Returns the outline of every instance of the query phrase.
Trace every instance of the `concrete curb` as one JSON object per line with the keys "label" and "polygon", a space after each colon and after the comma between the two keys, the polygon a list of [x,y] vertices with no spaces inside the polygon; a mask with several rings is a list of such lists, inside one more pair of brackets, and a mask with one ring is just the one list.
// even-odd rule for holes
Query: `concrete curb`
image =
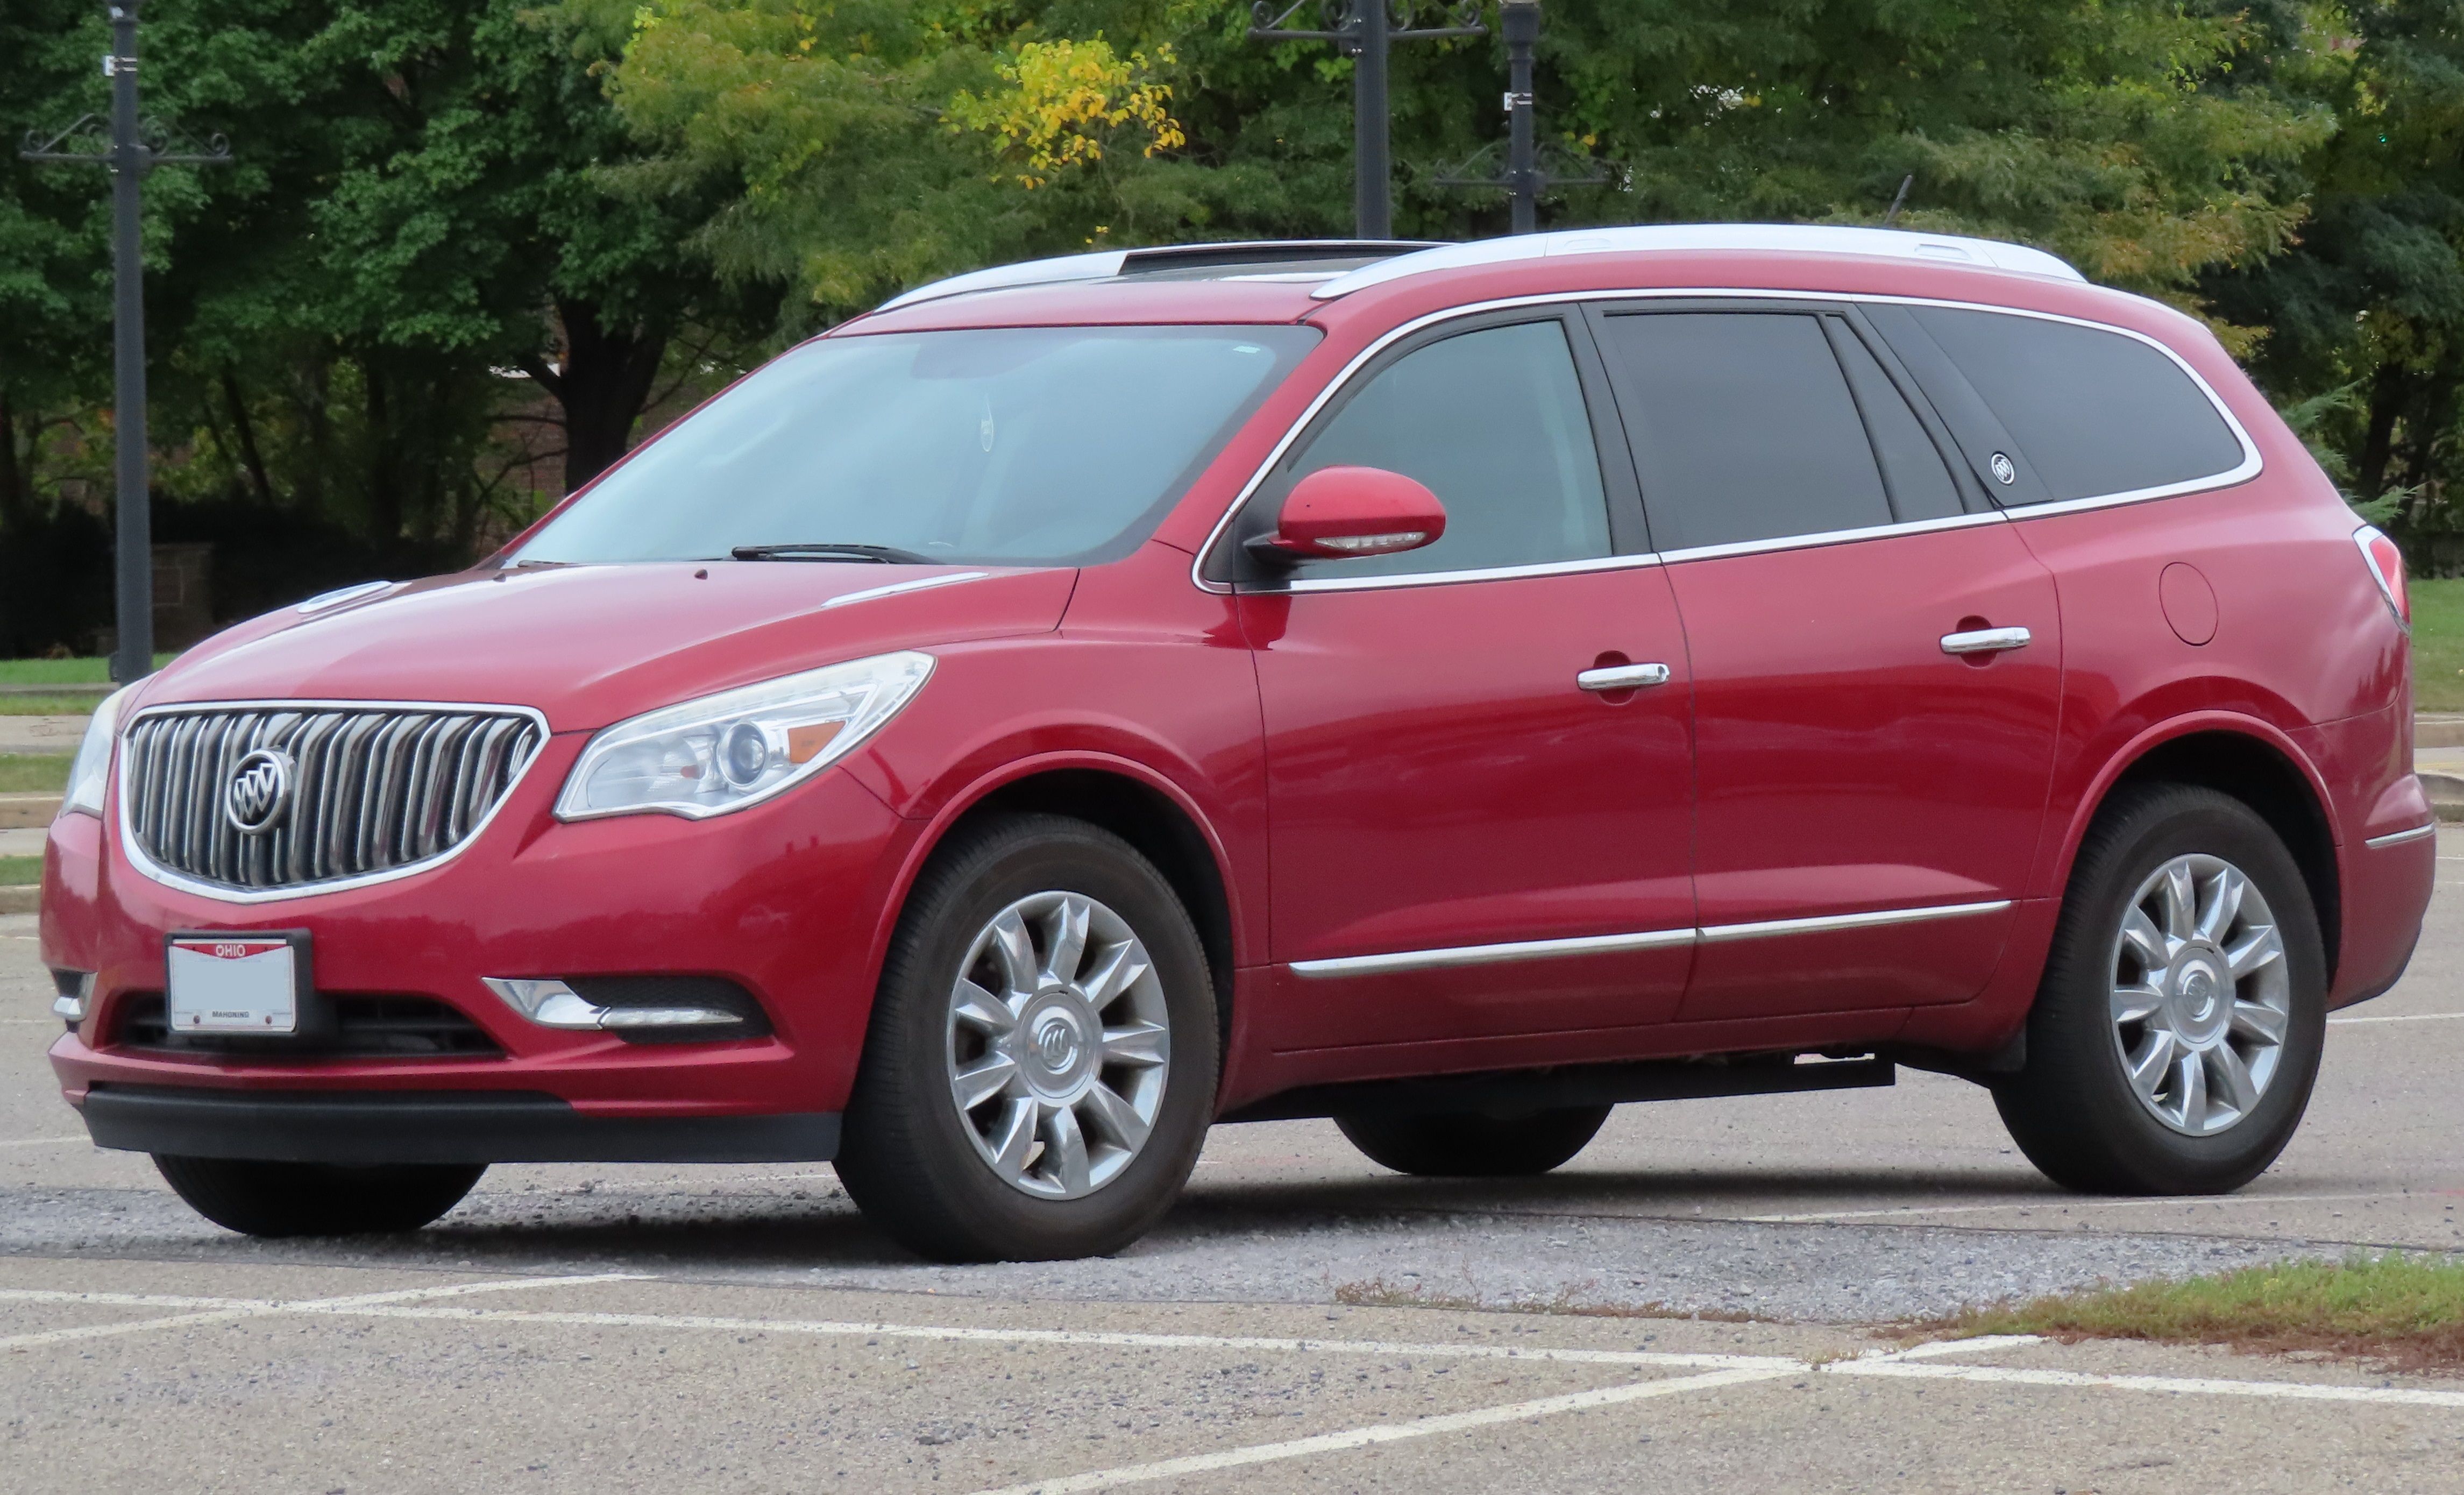
{"label": "concrete curb", "polygon": [[28,793],[24,794],[0,794],[0,829],[45,828],[57,815],[62,797],[57,794]]}
{"label": "concrete curb", "polygon": [[12,914],[32,914],[39,912],[40,889],[35,886],[0,886],[0,915]]}

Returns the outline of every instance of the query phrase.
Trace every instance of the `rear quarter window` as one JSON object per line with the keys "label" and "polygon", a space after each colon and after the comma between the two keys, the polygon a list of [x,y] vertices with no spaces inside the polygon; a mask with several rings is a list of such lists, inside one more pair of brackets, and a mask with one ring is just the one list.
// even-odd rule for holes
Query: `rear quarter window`
{"label": "rear quarter window", "polygon": [[2233,472],[2245,458],[2240,441],[2201,386],[2167,354],[2132,337],[2066,322],[1999,313],[1925,307],[1913,309],[1913,316],[1988,404],[2056,502],[2186,484]]}

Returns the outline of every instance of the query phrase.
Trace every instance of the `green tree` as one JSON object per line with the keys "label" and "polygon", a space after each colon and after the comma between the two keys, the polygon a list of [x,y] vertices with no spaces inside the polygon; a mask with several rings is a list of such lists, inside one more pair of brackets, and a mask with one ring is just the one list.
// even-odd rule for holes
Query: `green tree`
{"label": "green tree", "polygon": [[[2310,216],[2289,253],[2213,278],[2208,289],[2223,314],[2271,329],[2255,359],[2255,373],[2304,424],[2330,467],[2356,498],[2393,517],[2422,564],[2434,538],[2464,530],[2456,499],[2459,392],[2464,390],[2464,21],[2453,4],[2398,0],[2317,11],[2295,47],[2284,50],[2270,85],[2333,111],[2339,125],[2301,164]],[[2451,566],[2464,556],[2448,555],[2433,563]]]}

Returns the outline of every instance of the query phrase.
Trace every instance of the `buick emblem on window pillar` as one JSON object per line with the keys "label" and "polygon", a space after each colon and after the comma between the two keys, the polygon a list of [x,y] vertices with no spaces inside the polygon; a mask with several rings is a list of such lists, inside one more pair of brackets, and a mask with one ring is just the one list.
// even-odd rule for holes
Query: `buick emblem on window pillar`
{"label": "buick emblem on window pillar", "polygon": [[1991,456],[1990,462],[1991,471],[1997,481],[2005,485],[2015,483],[2016,473],[2014,464],[2006,453],[1996,451]]}
{"label": "buick emblem on window pillar", "polygon": [[278,824],[290,806],[295,785],[295,764],[289,754],[277,748],[260,748],[250,753],[237,763],[224,790],[224,812],[229,823],[244,835],[265,834]]}

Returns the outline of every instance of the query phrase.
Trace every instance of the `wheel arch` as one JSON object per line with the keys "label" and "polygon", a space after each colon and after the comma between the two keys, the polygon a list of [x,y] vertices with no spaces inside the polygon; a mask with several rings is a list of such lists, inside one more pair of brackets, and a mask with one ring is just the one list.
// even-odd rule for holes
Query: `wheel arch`
{"label": "wheel arch", "polygon": [[2266,822],[2283,843],[2301,873],[2319,920],[2329,983],[2334,983],[2341,952],[2343,884],[2331,798],[2316,768],[2289,738],[2261,721],[2226,715],[2210,715],[2168,722],[2150,731],[2115,757],[2071,820],[2054,887],[2066,891],[2084,835],[2117,791],[2137,783],[2174,782],[2207,786],[2240,801]]}
{"label": "wheel arch", "polygon": [[1232,871],[1221,840],[1199,806],[1169,779],[1133,760],[1095,752],[1044,755],[1012,762],[947,799],[911,848],[885,910],[875,948],[886,953],[916,880],[955,831],[992,815],[1045,812],[1086,821],[1121,837],[1155,866],[1183,904],[1197,930],[1216,991],[1219,1041],[1228,1065],[1231,1049],[1238,926]]}

